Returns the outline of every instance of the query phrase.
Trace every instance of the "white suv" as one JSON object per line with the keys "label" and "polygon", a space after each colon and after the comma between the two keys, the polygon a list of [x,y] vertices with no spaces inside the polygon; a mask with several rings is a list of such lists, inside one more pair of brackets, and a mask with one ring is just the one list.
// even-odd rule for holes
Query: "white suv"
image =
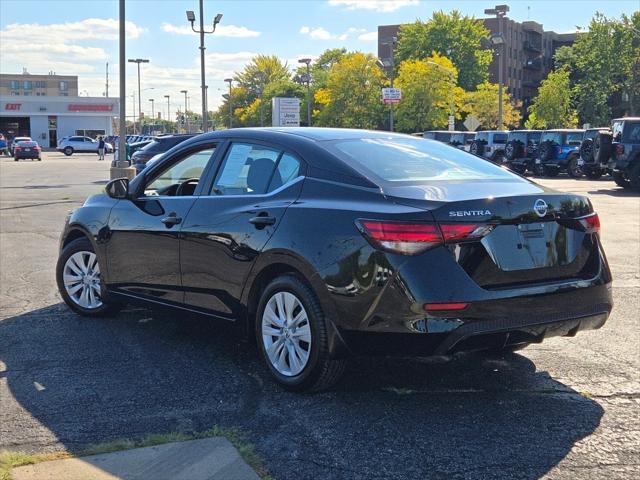
{"label": "white suv", "polygon": [[[71,136],[63,138],[58,144],[57,150],[64,153],[65,155],[69,156],[75,153],[87,152],[92,153],[97,153],[99,142],[89,137],[83,136]],[[106,153],[113,153],[113,147],[110,143],[105,143],[105,149]]]}
{"label": "white suv", "polygon": [[477,131],[474,139],[469,148],[469,152],[475,155],[488,159],[494,163],[501,164],[506,161],[505,152],[505,148],[508,137],[508,131],[490,130],[488,131]]}

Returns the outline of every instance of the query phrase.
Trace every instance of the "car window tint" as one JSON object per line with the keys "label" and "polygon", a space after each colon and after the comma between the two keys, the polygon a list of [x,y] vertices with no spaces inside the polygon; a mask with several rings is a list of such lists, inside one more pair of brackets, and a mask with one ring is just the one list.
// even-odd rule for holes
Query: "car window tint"
{"label": "car window tint", "polygon": [[625,137],[626,137],[625,141],[629,143],[640,143],[640,123],[628,123],[625,129]]}
{"label": "car window tint", "polygon": [[508,135],[505,133],[497,133],[495,134],[494,135],[494,140],[493,138],[494,143],[499,144],[504,144],[508,141],[507,140]]}
{"label": "car window tint", "polygon": [[574,146],[579,145],[581,144],[583,133],[581,132],[577,132],[575,133],[568,133],[567,136],[566,144]]}
{"label": "car window tint", "polygon": [[262,146],[242,143],[234,143],[229,150],[217,175],[211,193],[218,195],[232,195],[265,194],[271,179],[281,151]]}
{"label": "car window tint", "polygon": [[282,155],[268,187],[267,193],[277,189],[298,177],[300,173],[301,165],[298,159],[289,154],[286,153]]}
{"label": "car window tint", "polygon": [[529,143],[531,144],[535,144],[539,143],[541,136],[541,132],[531,132],[533,133],[529,133],[528,140]]}
{"label": "car window tint", "polygon": [[561,133],[557,132],[545,132],[542,136],[542,141],[548,141],[556,145],[560,144],[561,140]]}
{"label": "car window tint", "polygon": [[155,177],[146,187],[144,192],[146,196],[169,195],[175,195],[176,188],[183,182],[189,179],[199,179],[201,176],[207,164],[214,154],[215,148],[208,148],[190,154],[185,158],[170,166]]}
{"label": "car window tint", "polygon": [[475,138],[476,140],[480,140],[487,141],[488,139],[488,133],[484,132],[479,132],[481,133],[477,133]]}
{"label": "car window tint", "polygon": [[396,182],[420,182],[432,180],[504,179],[513,179],[514,175],[499,167],[456,148],[437,142],[420,139],[403,139],[399,138],[385,139],[366,138],[354,140],[342,140],[333,142],[336,153],[365,176],[375,176],[385,181]]}

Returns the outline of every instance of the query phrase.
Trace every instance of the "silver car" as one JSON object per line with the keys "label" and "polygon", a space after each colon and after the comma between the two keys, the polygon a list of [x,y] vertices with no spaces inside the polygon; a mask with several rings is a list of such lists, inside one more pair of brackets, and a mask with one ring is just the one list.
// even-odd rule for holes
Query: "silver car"
{"label": "silver car", "polygon": [[[62,139],[58,144],[57,150],[64,153],[65,155],[69,156],[75,153],[89,152],[90,153],[97,153],[99,142],[89,137],[83,136],[70,136]],[[112,145],[105,142],[105,153],[112,153],[114,149]]]}

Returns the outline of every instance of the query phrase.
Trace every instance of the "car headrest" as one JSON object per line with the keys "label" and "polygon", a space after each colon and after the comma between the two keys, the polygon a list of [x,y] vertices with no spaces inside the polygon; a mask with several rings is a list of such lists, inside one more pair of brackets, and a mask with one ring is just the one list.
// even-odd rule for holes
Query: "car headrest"
{"label": "car headrest", "polygon": [[[249,168],[247,176],[247,185],[254,193],[265,193],[267,189],[270,178],[275,166],[275,162],[268,158],[258,158],[252,162]],[[274,173],[272,182],[278,189],[282,184],[282,179],[277,169]]]}

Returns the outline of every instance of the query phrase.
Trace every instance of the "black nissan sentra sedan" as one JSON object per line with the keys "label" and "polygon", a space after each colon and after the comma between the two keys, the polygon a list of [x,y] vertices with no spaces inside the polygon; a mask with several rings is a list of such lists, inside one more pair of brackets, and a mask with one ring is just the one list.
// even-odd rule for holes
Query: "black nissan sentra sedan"
{"label": "black nissan sentra sedan", "polygon": [[567,336],[603,326],[612,308],[611,275],[599,237],[599,219],[587,197],[550,190],[502,168],[442,143],[399,134],[357,130],[308,128],[231,129],[200,135],[177,145],[130,182],[123,178],[109,182],[105,193],[92,196],[68,217],[62,236],[56,277],[61,295],[72,310],[86,316],[106,315],[128,301],[173,308],[235,322],[248,337],[255,337],[259,351],[274,379],[291,390],[320,390],[338,379],[348,356],[376,354],[410,356],[447,355],[467,350],[513,350],[552,336]]}

